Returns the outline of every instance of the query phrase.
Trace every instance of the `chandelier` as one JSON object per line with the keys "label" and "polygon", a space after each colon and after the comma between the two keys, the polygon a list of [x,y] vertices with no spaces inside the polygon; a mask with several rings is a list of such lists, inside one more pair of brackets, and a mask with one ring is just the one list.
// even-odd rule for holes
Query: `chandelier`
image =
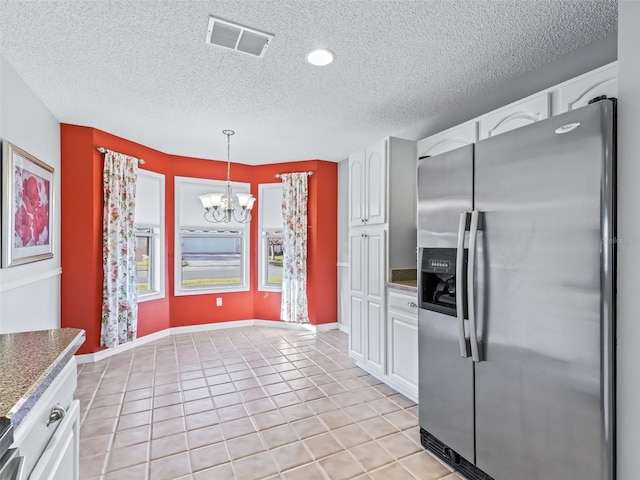
{"label": "chandelier", "polygon": [[232,194],[230,174],[230,137],[236,133],[232,130],[223,130],[223,134],[227,136],[227,175],[225,193],[211,193],[199,196],[205,210],[204,219],[211,223],[227,223],[234,221],[241,223],[248,223],[251,219],[251,211],[256,199],[251,193],[242,193]]}

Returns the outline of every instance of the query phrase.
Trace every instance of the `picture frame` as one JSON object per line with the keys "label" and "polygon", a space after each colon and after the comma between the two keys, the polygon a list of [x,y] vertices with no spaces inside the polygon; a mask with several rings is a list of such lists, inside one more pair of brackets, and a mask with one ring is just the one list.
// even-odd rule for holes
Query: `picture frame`
{"label": "picture frame", "polygon": [[13,144],[4,140],[2,152],[2,268],[53,258],[54,203],[54,168]]}

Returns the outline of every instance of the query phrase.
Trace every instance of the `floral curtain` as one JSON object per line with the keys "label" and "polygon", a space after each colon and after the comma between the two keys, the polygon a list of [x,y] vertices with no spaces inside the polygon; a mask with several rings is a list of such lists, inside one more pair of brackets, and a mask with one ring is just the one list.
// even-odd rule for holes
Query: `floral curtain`
{"label": "floral curtain", "polygon": [[307,284],[307,216],[308,186],[308,172],[282,174],[283,190],[283,201],[282,205],[284,222],[282,295],[281,306],[281,319],[289,322],[308,323]]}
{"label": "floral curtain", "polygon": [[138,166],[138,159],[119,153],[106,151],[104,161],[103,179],[104,195],[103,233],[103,265],[104,275],[101,334],[100,345],[111,348],[135,339],[137,332],[137,293],[134,220],[137,170]]}

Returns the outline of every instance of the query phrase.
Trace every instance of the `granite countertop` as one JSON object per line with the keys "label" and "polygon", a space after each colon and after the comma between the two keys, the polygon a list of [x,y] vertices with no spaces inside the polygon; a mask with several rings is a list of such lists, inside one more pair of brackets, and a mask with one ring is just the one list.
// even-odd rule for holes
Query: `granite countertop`
{"label": "granite countertop", "polygon": [[417,280],[401,280],[392,282],[392,281],[388,282],[387,287],[391,288],[413,292],[417,292]]}
{"label": "granite countertop", "polygon": [[387,287],[417,293],[417,269],[404,268],[402,269],[390,269],[389,282],[387,283]]}
{"label": "granite countertop", "polygon": [[85,340],[85,330],[70,328],[58,329],[7,334],[0,334],[0,423],[10,422],[15,429],[47,388],[61,371]]}

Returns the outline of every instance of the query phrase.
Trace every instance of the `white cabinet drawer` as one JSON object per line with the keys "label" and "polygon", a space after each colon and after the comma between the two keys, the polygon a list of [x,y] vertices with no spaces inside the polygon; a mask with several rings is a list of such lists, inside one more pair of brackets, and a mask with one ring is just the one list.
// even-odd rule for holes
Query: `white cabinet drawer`
{"label": "white cabinet drawer", "polygon": [[75,357],[71,359],[45,391],[18,426],[15,432],[13,446],[18,448],[25,459],[24,468],[24,477],[28,478],[56,431],[62,425],[64,418],[53,422],[49,422],[53,406],[59,405],[68,411],[72,403],[74,393],[77,383],[77,371]]}
{"label": "white cabinet drawer", "polygon": [[390,311],[396,311],[417,316],[417,293],[408,292],[406,293],[398,293],[395,291],[389,290],[388,301],[388,307]]}
{"label": "white cabinet drawer", "polygon": [[79,438],[79,400],[73,400],[63,419],[60,421],[58,426],[34,468],[31,474],[30,480],[77,480],[79,477]]}

